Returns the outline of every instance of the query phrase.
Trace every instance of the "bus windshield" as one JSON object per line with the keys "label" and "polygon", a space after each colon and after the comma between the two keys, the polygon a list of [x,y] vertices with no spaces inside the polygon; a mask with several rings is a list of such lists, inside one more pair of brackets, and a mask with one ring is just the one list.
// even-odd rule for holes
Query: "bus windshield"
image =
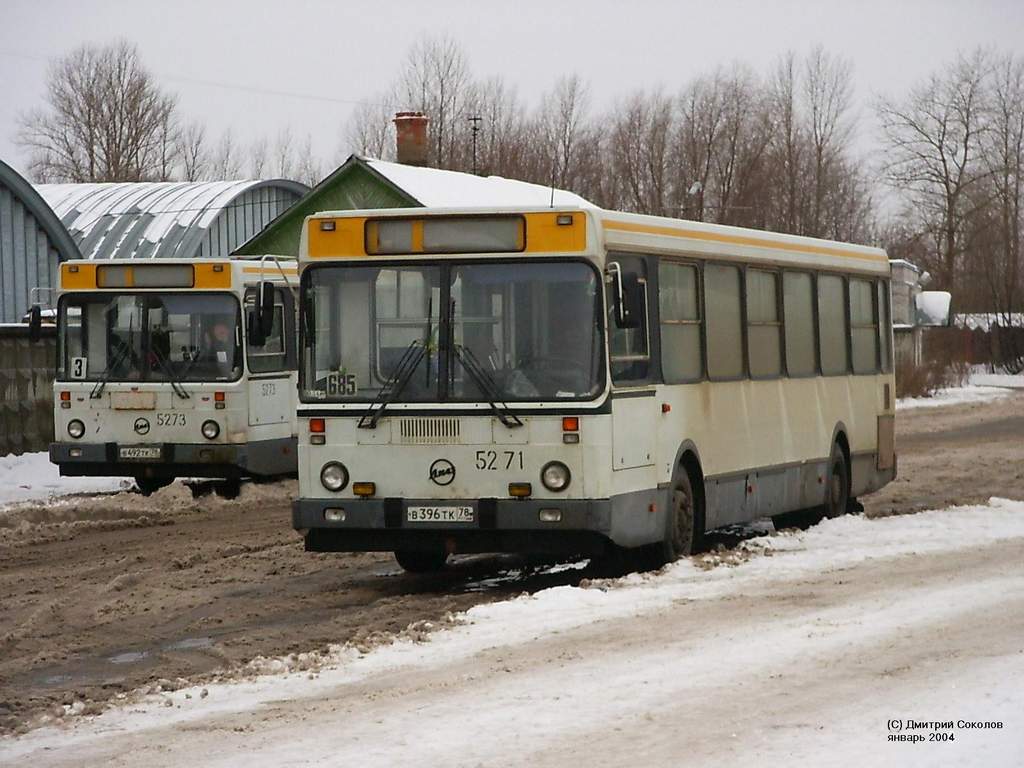
{"label": "bus windshield", "polygon": [[400,392],[391,392],[392,402],[481,402],[490,399],[485,388],[505,402],[594,399],[602,390],[603,372],[599,278],[594,268],[584,262],[520,261],[496,263],[462,263],[316,267],[306,272],[302,397],[306,401],[372,402],[405,359],[412,371]]}
{"label": "bus windshield", "polygon": [[66,295],[61,300],[59,319],[60,345],[58,376],[63,380],[176,382],[229,381],[239,379],[241,372],[239,306],[236,298],[228,294],[168,293]]}

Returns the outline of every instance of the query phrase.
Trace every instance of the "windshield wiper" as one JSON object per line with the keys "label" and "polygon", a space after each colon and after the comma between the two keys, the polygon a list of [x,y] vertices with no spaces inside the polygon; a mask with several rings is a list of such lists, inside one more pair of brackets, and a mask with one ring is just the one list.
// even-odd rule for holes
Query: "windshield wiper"
{"label": "windshield wiper", "polygon": [[426,355],[427,346],[421,339],[414,339],[408,346],[399,360],[391,376],[387,379],[377,395],[367,410],[361,417],[357,426],[363,429],[374,429],[386,408],[404,390],[415,371]]}
{"label": "windshield wiper", "polygon": [[113,371],[127,356],[133,345],[133,316],[129,316],[129,323],[127,344],[123,346],[118,354],[107,368],[106,373],[94,387],[90,393],[90,399],[97,399],[101,397],[107,383],[113,375]]}
{"label": "windshield wiper", "polygon": [[479,362],[472,350],[462,345],[453,344],[455,355],[486,399],[492,410],[505,427],[510,428],[520,427],[524,425],[521,419],[513,412],[502,398],[500,389],[494,379]]}
{"label": "windshield wiper", "polygon": [[167,377],[173,391],[182,399],[189,399],[190,395],[182,385],[180,379],[175,377],[173,370],[168,360],[156,349],[151,349],[150,351]]}

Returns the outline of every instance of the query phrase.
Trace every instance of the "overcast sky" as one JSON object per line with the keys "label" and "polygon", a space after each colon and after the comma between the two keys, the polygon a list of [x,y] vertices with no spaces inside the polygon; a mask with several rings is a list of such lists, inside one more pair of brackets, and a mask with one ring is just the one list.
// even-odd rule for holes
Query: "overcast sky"
{"label": "overcast sky", "polygon": [[[554,0],[400,2],[396,0],[261,2],[257,0],[102,1],[0,0],[0,158],[24,172],[26,159],[14,142],[17,115],[43,102],[47,58],[61,55],[83,43],[105,43],[121,37],[138,44],[143,60],[167,89],[177,92],[182,116],[203,121],[214,138],[230,126],[240,140],[274,136],[288,126],[297,138],[311,133],[317,155],[332,162],[343,152],[341,129],[353,105],[301,97],[301,93],[352,101],[369,98],[392,83],[408,47],[421,37],[448,34],[461,44],[475,76],[501,75],[531,106],[559,75],[576,72],[589,82],[595,108],[609,105],[632,88],[663,85],[671,93],[693,75],[739,59],[763,75],[780,54],[791,49],[803,54],[816,43],[852,61],[865,146],[870,142],[870,97],[882,93],[899,94],[960,51],[983,45],[1014,54],[1024,51],[1024,2],[1017,0],[860,1],[856,0],[657,2],[610,0],[564,3]],[[300,95],[286,97],[200,83],[196,79]]]}

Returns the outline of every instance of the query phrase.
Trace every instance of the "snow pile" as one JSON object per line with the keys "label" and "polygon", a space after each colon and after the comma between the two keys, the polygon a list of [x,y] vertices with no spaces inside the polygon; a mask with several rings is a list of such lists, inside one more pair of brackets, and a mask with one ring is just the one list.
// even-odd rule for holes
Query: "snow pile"
{"label": "snow pile", "polygon": [[948,406],[988,402],[1011,394],[1009,389],[1000,387],[969,384],[964,386],[941,389],[928,397],[919,397],[901,398],[896,401],[896,409],[902,410]]}
{"label": "snow pile", "polygon": [[82,493],[97,493],[114,492],[125,489],[130,485],[130,481],[125,479],[102,477],[61,477],[57,466],[51,463],[46,452],[17,455],[0,456],[0,505],[33,501],[45,501],[58,496]]}
{"label": "snow pile", "polygon": [[[480,605],[451,618],[443,632],[410,632],[393,643],[367,651],[348,645],[331,648],[332,669],[303,654],[260,665],[263,671],[285,673],[240,683],[221,683],[166,692],[77,723],[72,729],[43,728],[0,746],[0,763],[31,759],[30,755],[71,755],[77,748],[96,747],[119,733],[166,732],[184,723],[208,722],[220,714],[279,711],[283,701],[314,702],[328,700],[347,710],[346,693],[377,675],[403,669],[435,670],[484,654],[502,656],[502,649],[525,646],[542,647],[572,629],[586,633],[597,622],[655,615],[678,604],[751,593],[778,594],[787,584],[845,570],[863,561],[928,553],[952,553],[1024,538],[1024,502],[993,498],[988,505],[958,507],[915,515],[873,519],[852,516],[827,521],[806,532],[786,532],[750,540],[741,546],[760,555],[734,566],[703,570],[692,560],[683,560],[658,572],[553,588],[504,602]],[[680,655],[678,649],[661,649],[655,644],[626,659],[586,660],[564,674],[578,676],[557,689],[564,701],[542,695],[523,711],[533,679],[523,679],[524,690],[504,702],[474,693],[483,682],[469,682],[452,696],[469,706],[450,716],[408,724],[414,731],[425,727],[475,729],[464,724],[486,710],[515,732],[510,721],[526,717],[553,732],[576,728],[588,718],[580,708],[605,708],[593,714],[606,716],[615,703],[592,689],[613,680],[632,696],[660,695],[658,686],[673,682],[658,672],[672,663],[676,680],[728,672],[734,666],[711,663],[719,648]],[[762,663],[767,655],[778,654],[780,669],[797,642],[827,655],[839,652],[852,635],[882,638],[905,621],[938,621],[961,606],[1001,600],[1000,588],[983,582],[951,583],[936,589],[905,584],[900,603],[880,608],[868,594],[865,603],[840,604],[818,612],[811,635],[804,625],[781,623],[765,636],[756,632],[744,640]],[[260,765],[282,764],[288,755],[273,750],[311,750],[308,757],[341,748],[385,750],[362,764],[386,764],[403,745],[362,730],[363,744],[350,743],[343,728],[330,737],[314,726],[296,743],[269,745]],[[410,734],[399,721],[410,716],[397,706],[385,727],[391,733]],[[448,736],[437,732],[435,741],[440,745]],[[863,621],[869,603],[873,621]],[[355,709],[337,717],[359,717]]]}

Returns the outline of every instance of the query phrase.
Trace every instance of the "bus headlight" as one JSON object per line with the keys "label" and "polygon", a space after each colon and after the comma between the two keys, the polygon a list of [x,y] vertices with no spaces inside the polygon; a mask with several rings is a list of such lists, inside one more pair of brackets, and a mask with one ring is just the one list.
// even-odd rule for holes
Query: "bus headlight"
{"label": "bus headlight", "polygon": [[336,492],[343,490],[348,485],[349,479],[349,475],[345,466],[339,462],[329,462],[323,466],[320,476],[322,485],[329,491]]}
{"label": "bus headlight", "polygon": [[541,471],[541,480],[544,486],[549,490],[555,492],[559,492],[564,490],[570,485],[571,475],[569,469],[565,464],[557,461],[553,461],[545,464]]}
{"label": "bus headlight", "polygon": [[204,437],[211,440],[215,439],[220,434],[220,428],[217,422],[212,420],[206,420],[201,426],[201,431]]}
{"label": "bus headlight", "polygon": [[67,429],[68,433],[72,438],[77,439],[81,438],[85,433],[85,426],[83,422],[77,418],[68,422]]}

